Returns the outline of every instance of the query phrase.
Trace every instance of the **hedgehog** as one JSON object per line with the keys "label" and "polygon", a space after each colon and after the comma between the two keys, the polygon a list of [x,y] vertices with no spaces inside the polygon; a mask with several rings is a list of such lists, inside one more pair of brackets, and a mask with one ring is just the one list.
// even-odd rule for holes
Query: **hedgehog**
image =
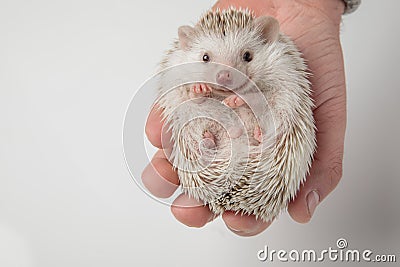
{"label": "hedgehog", "polygon": [[187,77],[185,70],[195,66],[195,75],[191,82],[180,84],[171,89],[167,77],[161,76],[158,86],[158,97],[156,101],[162,112],[163,118],[170,132],[173,145],[168,158],[178,174],[182,191],[205,204],[217,216],[228,210],[239,214],[253,215],[264,221],[271,221],[287,208],[288,204],[294,197],[308,174],[316,146],[315,127],[312,110],[314,106],[311,95],[308,69],[302,55],[288,36],[280,32],[280,26],[275,18],[268,16],[256,17],[251,10],[231,8],[223,10],[211,10],[205,13],[194,26],[181,26],[178,30],[178,37],[159,64],[161,72],[173,68],[181,68],[176,74]]}

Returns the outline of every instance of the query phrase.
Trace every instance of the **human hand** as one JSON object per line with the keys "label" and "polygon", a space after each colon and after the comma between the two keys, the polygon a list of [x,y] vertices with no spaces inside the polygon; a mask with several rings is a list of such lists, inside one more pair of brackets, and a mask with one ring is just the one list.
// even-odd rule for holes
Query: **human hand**
{"label": "human hand", "polygon": [[[303,54],[305,59],[312,74],[311,80],[315,104],[314,113],[317,129],[316,137],[318,147],[307,180],[301,187],[295,199],[289,204],[288,212],[295,221],[302,223],[308,222],[311,218],[317,205],[336,187],[342,175],[342,165],[344,138],[346,123],[346,92],[343,60],[339,34],[341,18],[344,8],[343,0],[267,0],[257,1],[235,0],[219,0],[214,7],[222,9],[232,6],[246,8],[254,11],[257,16],[268,15],[275,17],[280,23],[281,30],[291,38]],[[159,197],[167,197],[173,194],[179,184],[179,180],[164,152],[161,139],[168,140],[168,133],[162,133],[163,123],[161,119],[161,112],[154,109],[150,113],[146,126],[146,133],[151,143],[160,149],[146,168],[142,176],[143,182],[152,194]],[[179,221],[189,226],[200,227],[211,221],[214,217],[207,207],[183,194],[176,199],[171,207],[172,212]],[[227,211],[221,216],[227,227],[235,233],[242,236],[250,236],[258,234],[265,230],[271,223],[256,220],[254,216],[243,216]]]}

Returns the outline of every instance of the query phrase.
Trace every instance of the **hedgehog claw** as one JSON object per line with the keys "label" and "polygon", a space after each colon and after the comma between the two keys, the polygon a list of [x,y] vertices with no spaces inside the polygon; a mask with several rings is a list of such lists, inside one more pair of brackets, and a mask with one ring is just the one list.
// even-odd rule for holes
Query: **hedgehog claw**
{"label": "hedgehog claw", "polygon": [[234,94],[227,97],[223,100],[223,104],[224,104],[229,107],[234,108],[242,106],[245,103],[243,99],[238,96]]}
{"label": "hedgehog claw", "polygon": [[192,86],[192,91],[197,94],[202,94],[206,96],[207,96],[211,93],[212,89],[210,86],[204,83],[197,83]]}
{"label": "hedgehog claw", "polygon": [[196,104],[200,104],[207,100],[207,97],[210,96],[211,91],[212,91],[211,87],[206,84],[198,83],[194,84],[193,84],[189,93],[189,96]]}

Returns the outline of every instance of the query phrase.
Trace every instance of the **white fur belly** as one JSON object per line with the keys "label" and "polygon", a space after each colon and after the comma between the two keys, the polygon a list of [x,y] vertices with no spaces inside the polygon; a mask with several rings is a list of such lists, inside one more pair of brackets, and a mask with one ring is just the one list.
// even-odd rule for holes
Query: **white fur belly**
{"label": "white fur belly", "polygon": [[[268,141],[261,145],[253,138],[253,128],[257,125],[262,129],[275,129],[270,115],[265,114],[257,119],[247,106],[238,107],[234,110],[222,104],[219,99],[208,98],[200,102],[191,100],[182,92],[173,92],[160,101],[165,111],[166,120],[171,128],[174,145],[170,160],[178,172],[183,191],[209,205],[215,213],[219,213],[226,209],[232,209],[232,207],[239,207],[241,203],[251,201],[251,196],[266,179],[265,170],[270,167],[273,150]],[[211,132],[215,138],[215,147],[210,149],[201,148],[205,131]],[[241,129],[242,133],[239,137],[231,138],[230,132],[232,128]],[[176,99],[180,95],[182,104],[172,107],[169,103],[174,103],[168,99]],[[274,138],[276,134],[272,134],[269,138]],[[259,200],[259,195],[254,200]]]}

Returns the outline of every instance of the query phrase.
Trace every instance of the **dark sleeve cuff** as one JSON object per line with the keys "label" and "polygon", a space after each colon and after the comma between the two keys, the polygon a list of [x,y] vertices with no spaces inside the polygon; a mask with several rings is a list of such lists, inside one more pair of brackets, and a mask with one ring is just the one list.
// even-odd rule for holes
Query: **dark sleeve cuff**
{"label": "dark sleeve cuff", "polygon": [[343,0],[345,3],[345,7],[344,14],[349,14],[353,12],[358,8],[361,3],[361,0]]}

